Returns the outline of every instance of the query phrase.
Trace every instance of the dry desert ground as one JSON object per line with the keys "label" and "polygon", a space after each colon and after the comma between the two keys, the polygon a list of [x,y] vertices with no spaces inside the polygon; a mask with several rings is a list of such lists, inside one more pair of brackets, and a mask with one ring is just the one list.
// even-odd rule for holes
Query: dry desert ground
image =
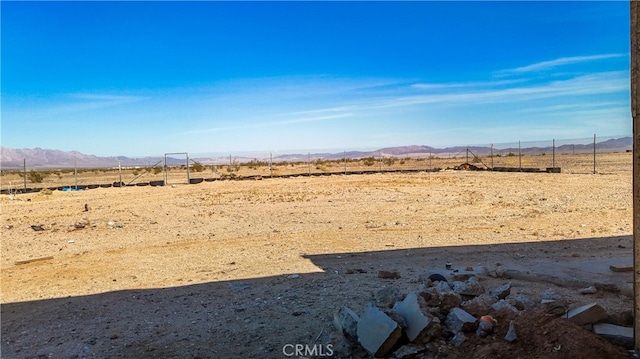
{"label": "dry desert ground", "polygon": [[[112,358],[284,358],[282,347],[289,343],[320,343],[336,345],[335,356],[369,357],[360,347],[344,348],[342,336],[332,325],[333,313],[344,304],[360,313],[376,291],[391,286],[406,294],[420,285],[420,276],[429,269],[443,267],[448,261],[460,267],[481,265],[491,269],[511,263],[535,264],[632,254],[631,153],[601,155],[597,175],[584,170],[556,174],[453,171],[280,178],[245,181],[220,181],[159,187],[100,188],[81,191],[45,191],[1,197],[1,358],[58,358],[81,357]],[[449,357],[494,357],[495,353],[517,357],[585,357],[580,348],[594,336],[589,332],[556,350],[557,334],[532,331],[548,341],[522,341],[510,347],[479,339],[448,349]],[[566,296],[572,306],[596,301],[618,316],[631,312],[632,300],[622,294],[603,291],[587,298],[572,288],[488,276],[482,280],[487,288],[512,281],[513,290],[539,299],[541,292],[550,287]],[[378,278],[379,270],[399,272],[399,279]],[[605,353],[619,353],[607,347]]]}

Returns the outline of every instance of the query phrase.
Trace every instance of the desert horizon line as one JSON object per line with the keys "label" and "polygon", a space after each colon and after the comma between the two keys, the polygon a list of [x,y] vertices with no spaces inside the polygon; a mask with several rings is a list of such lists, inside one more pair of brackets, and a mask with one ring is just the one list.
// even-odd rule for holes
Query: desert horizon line
{"label": "desert horizon line", "polygon": [[[165,155],[168,164],[184,162],[186,157],[190,162],[205,164],[223,164],[229,161],[240,163],[255,161],[266,162],[284,162],[354,160],[370,157],[379,158],[438,158],[444,156],[455,156],[464,155],[466,149],[474,155],[483,156],[498,156],[515,154],[530,155],[560,154],[569,151],[575,154],[590,152],[594,150],[594,137],[577,139],[558,139],[534,141],[526,141],[478,145],[462,145],[442,147],[433,147],[426,145],[395,146],[371,149],[342,149],[296,150],[275,152],[263,151],[240,151],[220,153],[193,153],[185,151],[167,153],[153,156],[130,157],[126,156],[100,156],[84,154],[78,151],[66,151],[36,147],[32,149],[13,149],[0,146],[0,168],[7,170],[21,168],[26,164],[34,168],[74,167],[89,168],[101,168],[121,165],[128,166],[151,166],[152,161],[164,161]],[[595,144],[598,151],[607,152],[628,151],[632,146],[632,137],[623,135],[615,136],[600,136],[595,135]]]}

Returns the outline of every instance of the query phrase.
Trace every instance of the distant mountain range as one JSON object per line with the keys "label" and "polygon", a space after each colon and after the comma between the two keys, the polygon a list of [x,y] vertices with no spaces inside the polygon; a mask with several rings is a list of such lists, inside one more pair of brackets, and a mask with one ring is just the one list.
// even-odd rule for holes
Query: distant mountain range
{"label": "distant mountain range", "polygon": [[[282,161],[307,161],[309,155],[312,160],[317,159],[336,160],[344,158],[385,157],[428,157],[429,155],[436,156],[465,156],[467,148],[472,153],[479,156],[488,156],[493,152],[494,155],[505,155],[509,153],[517,154],[519,149],[516,147],[493,149],[488,146],[460,146],[441,148],[435,148],[430,146],[418,145],[406,146],[390,147],[372,151],[351,151],[336,153],[296,154],[281,155],[273,158]],[[596,148],[598,152],[622,152],[632,149],[633,143],[632,137],[622,137],[624,138],[611,139],[604,141],[596,142]],[[554,151],[558,154],[565,153],[583,153],[593,151],[593,143],[589,144],[564,144],[556,147]],[[552,146],[544,147],[524,147],[519,150],[523,155],[528,155],[551,154],[553,150]]]}
{"label": "distant mountain range", "polygon": [[[102,157],[84,154],[76,151],[64,151],[38,148],[30,149],[15,149],[0,147],[0,168],[7,170],[21,169],[25,160],[28,169],[47,169],[82,168],[111,168],[120,166],[127,167],[144,167],[163,164],[164,157],[151,157],[133,158],[122,156]],[[426,157],[430,155],[437,156],[465,156],[467,148],[473,154],[480,156],[488,156],[492,150],[489,146],[462,146],[439,148],[421,145],[408,146],[390,147],[372,151],[351,151],[335,153],[289,154],[280,155],[273,158],[274,162],[287,161],[291,162],[321,159],[325,160],[354,159],[369,157]],[[597,142],[596,147],[598,152],[621,152],[632,149],[633,141],[632,136]],[[555,148],[556,153],[581,153],[593,151],[593,144],[563,144]],[[553,150],[552,146],[544,147],[528,147],[519,149],[523,155],[538,155],[544,153],[550,154]],[[518,153],[518,147],[493,149],[494,154]],[[172,166],[185,164],[185,158],[167,157],[167,164]],[[216,163],[212,158],[192,158],[193,161],[206,165]],[[252,161],[253,157],[241,157],[233,156],[234,161],[241,162]]]}

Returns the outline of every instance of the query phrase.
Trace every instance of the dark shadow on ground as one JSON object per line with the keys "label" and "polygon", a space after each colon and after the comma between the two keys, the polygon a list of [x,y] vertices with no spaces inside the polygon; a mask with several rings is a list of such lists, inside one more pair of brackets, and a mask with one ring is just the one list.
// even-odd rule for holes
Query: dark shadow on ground
{"label": "dark shadow on ground", "polygon": [[[391,285],[405,293],[417,287],[419,275],[431,268],[443,267],[447,261],[462,266],[481,264],[487,266],[516,263],[521,265],[627,256],[632,254],[632,236],[622,236],[527,243],[406,249],[350,253],[335,253],[305,256],[324,272],[301,274],[297,277],[288,275],[232,281],[219,281],[168,288],[135,289],[72,297],[3,304],[1,308],[1,358],[74,358],[78,357],[121,358],[285,358],[282,349],[285,344],[327,344],[336,338],[332,322],[334,311],[346,304],[358,312],[371,300],[371,294],[383,287]],[[395,280],[377,278],[379,270],[398,271],[402,277]]]}

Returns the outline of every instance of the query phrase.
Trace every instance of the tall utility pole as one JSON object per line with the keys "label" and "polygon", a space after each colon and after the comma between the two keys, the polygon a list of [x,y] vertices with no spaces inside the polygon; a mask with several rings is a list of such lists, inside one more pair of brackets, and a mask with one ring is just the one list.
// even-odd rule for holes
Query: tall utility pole
{"label": "tall utility pole", "polygon": [[631,111],[633,126],[633,209],[634,216],[633,221],[633,238],[634,276],[633,285],[634,283],[634,348],[636,353],[640,353],[640,245],[640,101],[638,98],[640,96],[640,2],[631,0],[630,3],[630,12],[631,22],[630,35],[631,67],[630,71],[631,83]]}

